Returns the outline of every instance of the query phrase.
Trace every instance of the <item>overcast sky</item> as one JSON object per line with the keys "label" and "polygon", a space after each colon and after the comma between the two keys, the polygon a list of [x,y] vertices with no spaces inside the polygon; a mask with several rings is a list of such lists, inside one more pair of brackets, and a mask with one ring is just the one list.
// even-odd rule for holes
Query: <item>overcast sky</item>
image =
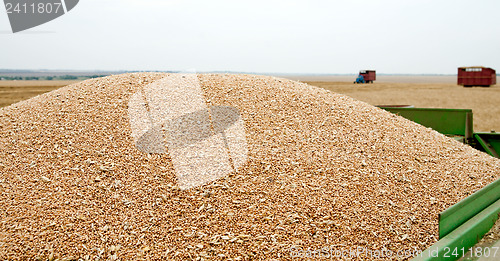
{"label": "overcast sky", "polygon": [[0,69],[63,69],[86,70],[158,70],[235,71],[275,73],[355,73],[361,69],[375,69],[380,73],[431,73],[454,74],[458,66],[481,65],[500,70],[500,0],[436,0],[432,1],[372,0],[337,1],[255,0],[250,1],[226,0],[196,1],[180,0],[82,0],[75,8],[62,17],[28,31],[12,34],[4,7],[0,8]]}

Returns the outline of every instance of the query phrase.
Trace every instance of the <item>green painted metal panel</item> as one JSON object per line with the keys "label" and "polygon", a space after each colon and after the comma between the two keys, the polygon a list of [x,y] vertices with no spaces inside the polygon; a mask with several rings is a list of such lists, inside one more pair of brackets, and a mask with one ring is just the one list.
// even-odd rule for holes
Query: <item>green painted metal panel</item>
{"label": "green painted metal panel", "polygon": [[431,128],[445,135],[454,135],[463,136],[466,138],[471,138],[473,133],[472,110],[468,109],[452,109],[430,108],[408,108],[386,107],[380,107],[380,108],[401,116],[427,127]]}
{"label": "green painted metal panel", "polygon": [[500,213],[500,200],[498,200],[450,233],[433,245],[412,259],[413,261],[434,260],[457,260],[462,256],[482,238],[492,227],[498,218],[498,214]]}
{"label": "green painted metal panel", "polygon": [[497,180],[474,193],[468,197],[440,213],[439,218],[439,237],[442,238],[444,237],[481,211],[493,203],[500,199],[500,179]]}
{"label": "green painted metal panel", "polygon": [[476,133],[475,132],[474,137],[478,142],[481,146],[482,150],[483,150],[492,156],[499,158],[500,158],[500,133]]}

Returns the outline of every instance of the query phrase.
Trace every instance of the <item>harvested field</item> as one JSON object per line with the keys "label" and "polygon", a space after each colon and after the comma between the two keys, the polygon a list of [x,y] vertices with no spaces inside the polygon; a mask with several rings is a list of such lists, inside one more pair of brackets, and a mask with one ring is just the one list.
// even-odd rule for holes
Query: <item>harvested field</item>
{"label": "harvested field", "polygon": [[146,154],[135,148],[127,112],[130,98],[149,84],[169,75],[158,73],[121,75],[85,81],[0,109],[0,259],[68,258],[171,259],[269,260],[273,258],[288,259],[300,249],[341,251],[363,247],[372,250],[423,250],[438,240],[438,213],[500,177],[500,161],[424,127],[363,102],[319,88],[279,78],[248,75],[197,75],[209,106],[234,106],[242,114],[248,147],[248,162],[238,171],[205,185],[185,190],[180,190],[170,155],[166,154]]}
{"label": "harvested field", "polygon": [[37,95],[57,89],[61,87],[69,85],[79,81],[39,81],[0,81],[0,107],[4,107],[17,102],[28,99]]}
{"label": "harvested field", "polygon": [[[494,85],[488,88],[482,87],[465,88],[457,85],[455,82],[449,83],[404,83],[404,79],[396,78],[400,83],[390,82],[376,82],[372,84],[357,85],[350,82],[339,82],[307,81],[308,84],[326,89],[336,93],[341,93],[373,105],[389,105],[400,104],[413,105],[417,107],[440,108],[472,109],[474,116],[474,131],[481,131],[488,132],[492,130],[500,131],[500,107],[498,106],[500,99],[500,85]],[[428,80],[439,82],[448,79],[444,77],[445,79],[430,79]],[[422,79],[416,77],[415,82],[422,82]],[[413,79],[407,78],[406,82]]]}

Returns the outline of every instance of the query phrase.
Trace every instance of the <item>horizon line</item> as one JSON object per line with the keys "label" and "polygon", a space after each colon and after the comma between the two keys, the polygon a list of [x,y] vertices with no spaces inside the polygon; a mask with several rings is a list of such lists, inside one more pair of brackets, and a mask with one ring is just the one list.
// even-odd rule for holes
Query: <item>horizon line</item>
{"label": "horizon line", "polygon": [[[6,73],[9,74],[18,74],[41,73],[47,74],[54,73],[76,73],[80,74],[85,73],[103,73],[107,74],[124,73],[157,72],[170,73],[179,73],[184,71],[182,70],[77,70],[69,69],[65,70],[59,69],[0,69],[0,74]],[[288,75],[311,76],[350,76],[359,74],[357,73],[317,73],[295,72],[254,72],[242,71],[220,70],[212,70],[208,71],[200,71],[195,73],[222,73],[241,74],[264,75]],[[458,75],[455,73],[388,73],[384,73],[378,72],[377,75],[394,76],[453,76]]]}

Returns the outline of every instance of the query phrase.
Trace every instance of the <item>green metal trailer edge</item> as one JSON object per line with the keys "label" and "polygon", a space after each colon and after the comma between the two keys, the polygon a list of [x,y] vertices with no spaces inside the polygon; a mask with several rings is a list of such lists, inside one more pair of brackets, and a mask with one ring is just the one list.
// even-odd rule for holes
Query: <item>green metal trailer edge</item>
{"label": "green metal trailer edge", "polygon": [[387,105],[385,106],[377,106],[380,108],[403,117],[410,120],[439,132],[458,141],[485,152],[494,157],[500,158],[500,133],[480,133],[473,132],[473,114],[471,109],[452,109],[430,108],[417,108],[405,106],[393,105]]}
{"label": "green metal trailer edge", "polygon": [[434,260],[456,260],[463,256],[467,252],[469,248],[475,245],[492,227],[495,223],[500,213],[500,178],[479,190],[470,196],[447,209],[440,214],[439,226],[440,240],[420,254],[412,259],[413,261]]}
{"label": "green metal trailer edge", "polygon": [[485,186],[468,197],[440,213],[439,218],[439,239],[443,238],[461,225],[492,204],[500,199],[500,179],[499,179]]}
{"label": "green metal trailer edge", "polygon": [[[442,212],[439,216],[439,236],[440,240],[412,260],[456,260],[466,253],[468,249],[476,244],[492,227],[498,218],[500,211],[500,178]],[[411,108],[406,108],[387,106],[379,106],[381,108],[433,129],[443,134],[453,136],[453,138],[464,143],[476,140],[480,147],[487,153],[498,158],[500,153],[500,133],[473,133],[472,111],[468,109]]]}
{"label": "green metal trailer edge", "polygon": [[430,128],[434,129],[434,130],[446,135],[457,135],[465,137],[465,139],[471,138],[473,134],[473,115],[471,109],[453,109],[431,108],[412,108],[390,107],[389,106],[383,107],[381,106],[380,108],[403,117]]}
{"label": "green metal trailer edge", "polygon": [[500,158],[500,133],[474,133],[473,137],[481,146],[484,151],[494,157],[499,158]]}
{"label": "green metal trailer edge", "polygon": [[500,211],[500,200],[497,201],[463,224],[430,247],[423,252],[412,259],[413,261],[436,260],[456,260],[460,258],[468,252],[470,248],[474,246],[492,227],[498,218]]}

